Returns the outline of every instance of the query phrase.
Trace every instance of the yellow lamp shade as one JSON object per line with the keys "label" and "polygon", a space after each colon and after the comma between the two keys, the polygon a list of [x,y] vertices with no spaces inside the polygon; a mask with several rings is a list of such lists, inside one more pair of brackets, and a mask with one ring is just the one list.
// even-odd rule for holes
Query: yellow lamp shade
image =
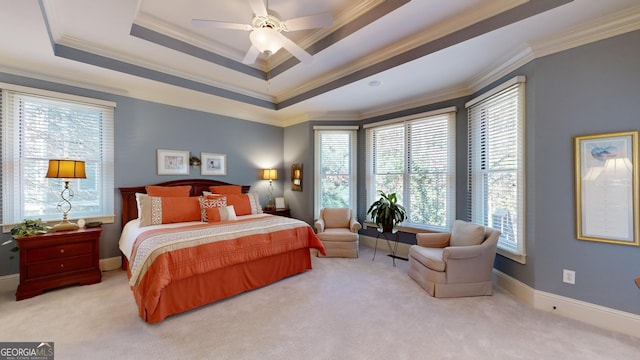
{"label": "yellow lamp shade", "polygon": [[45,178],[60,178],[67,179],[82,178],[86,178],[85,165],[85,161],[73,160],[57,160],[49,160],[49,164],[47,173]]}
{"label": "yellow lamp shade", "polygon": [[277,169],[263,169],[262,179],[265,180],[277,180],[278,178],[278,174]]}

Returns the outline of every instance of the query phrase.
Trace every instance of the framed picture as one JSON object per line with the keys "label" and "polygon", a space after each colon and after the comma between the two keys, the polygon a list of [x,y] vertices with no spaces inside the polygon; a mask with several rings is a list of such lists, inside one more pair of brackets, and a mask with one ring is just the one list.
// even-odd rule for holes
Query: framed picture
{"label": "framed picture", "polygon": [[226,175],[226,154],[211,153],[207,153],[201,152],[201,175]]}
{"label": "framed picture", "polygon": [[162,149],[157,149],[157,167],[158,175],[189,175],[189,151],[168,150]]}
{"label": "framed picture", "polygon": [[639,220],[638,145],[638,131],[579,136],[574,138],[575,156],[575,174],[577,234],[578,239],[636,246],[640,246],[639,225]]}
{"label": "framed picture", "polygon": [[285,199],[284,197],[275,197],[275,208],[278,209],[284,209],[286,208]]}

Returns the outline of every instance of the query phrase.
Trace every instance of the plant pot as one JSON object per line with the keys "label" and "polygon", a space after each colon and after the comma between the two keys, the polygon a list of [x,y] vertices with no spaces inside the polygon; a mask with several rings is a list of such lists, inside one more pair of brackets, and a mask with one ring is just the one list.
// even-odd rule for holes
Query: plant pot
{"label": "plant pot", "polygon": [[393,228],[393,224],[382,224],[382,231],[385,232],[392,232]]}

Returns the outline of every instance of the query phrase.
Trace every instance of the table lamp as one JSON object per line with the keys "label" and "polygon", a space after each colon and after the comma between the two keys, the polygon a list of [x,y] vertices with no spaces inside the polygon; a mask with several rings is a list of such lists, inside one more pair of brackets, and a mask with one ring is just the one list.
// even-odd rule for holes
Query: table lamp
{"label": "table lamp", "polygon": [[85,162],[77,160],[61,160],[55,159],[53,160],[49,160],[49,164],[46,178],[59,178],[63,179],[65,186],[61,193],[62,201],[58,202],[57,209],[63,212],[63,218],[61,222],[52,227],[51,231],[58,231],[75,230],[80,227],[76,224],[68,221],[67,216],[72,207],[70,201],[73,197],[73,192],[69,187],[70,179],[86,178],[85,167]]}

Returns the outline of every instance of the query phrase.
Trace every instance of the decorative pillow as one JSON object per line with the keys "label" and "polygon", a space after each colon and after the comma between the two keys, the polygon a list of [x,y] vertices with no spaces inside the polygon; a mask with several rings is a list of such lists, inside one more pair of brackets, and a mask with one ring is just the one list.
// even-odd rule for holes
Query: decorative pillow
{"label": "decorative pillow", "polygon": [[209,197],[199,197],[199,204],[201,215],[201,222],[209,222],[207,209],[212,208],[218,208],[227,205],[226,198],[225,196],[213,196]]}
{"label": "decorative pillow", "polygon": [[139,218],[141,227],[160,224],[197,221],[201,221],[201,216],[198,197],[166,197],[140,196],[140,209]]}
{"label": "decorative pillow", "polygon": [[464,246],[477,245],[481,244],[484,240],[485,236],[485,230],[484,226],[476,224],[470,223],[460,220],[456,220],[450,237],[450,246]]}
{"label": "decorative pillow", "polygon": [[242,192],[242,186],[240,185],[220,185],[218,186],[210,186],[209,189],[212,193],[217,194],[241,194]]}
{"label": "decorative pillow", "polygon": [[[237,216],[262,213],[257,193],[251,193],[249,194],[223,194],[226,198],[226,202],[227,206],[234,206],[235,212]],[[221,196],[222,194],[216,194],[208,196],[208,198],[213,198],[217,196]]]}
{"label": "decorative pillow", "polygon": [[209,223],[215,222],[226,221],[232,221],[237,220],[236,214],[234,210],[234,206],[224,206],[220,207],[216,207],[206,208],[207,217]]}
{"label": "decorative pillow", "polygon": [[146,186],[147,195],[151,196],[164,197],[190,197],[191,186],[186,186],[172,186],[174,187],[166,186]]}
{"label": "decorative pillow", "polygon": [[137,206],[137,210],[138,218],[140,218],[142,210],[141,205],[141,197],[146,197],[149,195],[142,193],[135,193],[136,200]]}

